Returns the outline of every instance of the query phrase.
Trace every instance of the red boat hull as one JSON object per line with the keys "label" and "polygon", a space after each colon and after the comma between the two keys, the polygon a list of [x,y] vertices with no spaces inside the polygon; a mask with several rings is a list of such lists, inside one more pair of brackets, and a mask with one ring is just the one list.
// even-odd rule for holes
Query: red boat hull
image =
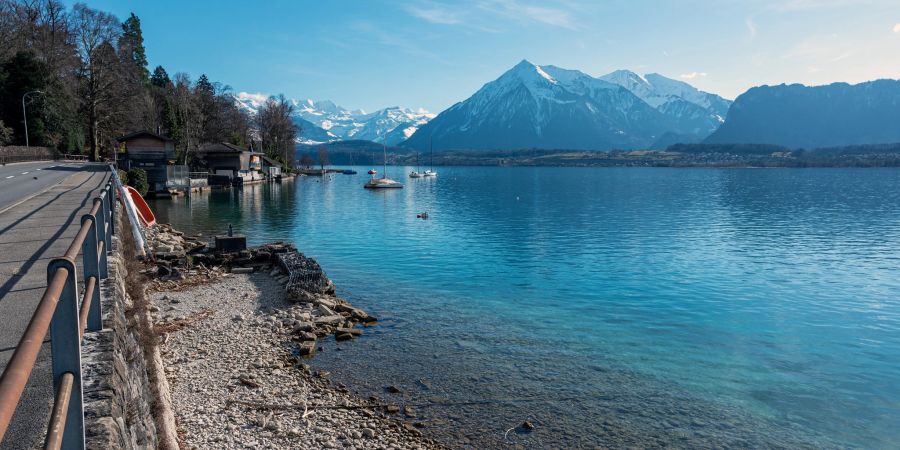
{"label": "red boat hull", "polygon": [[128,192],[132,202],[134,205],[138,213],[138,217],[144,227],[153,227],[156,223],[155,216],[147,203],[137,190],[130,186],[125,187]]}

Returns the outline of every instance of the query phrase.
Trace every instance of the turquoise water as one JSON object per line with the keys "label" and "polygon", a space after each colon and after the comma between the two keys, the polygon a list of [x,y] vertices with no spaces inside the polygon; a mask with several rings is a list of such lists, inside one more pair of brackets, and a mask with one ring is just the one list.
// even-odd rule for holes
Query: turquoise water
{"label": "turquoise water", "polygon": [[[372,394],[401,403],[441,403],[418,408],[415,420],[426,425],[425,431],[454,446],[480,448],[519,444],[529,447],[817,447],[900,448],[900,170],[856,169],[761,170],[725,169],[441,168],[438,179],[407,179],[405,189],[375,193],[362,188],[366,167],[356,167],[360,175],[303,178],[279,185],[261,185],[153,203],[160,219],[188,232],[219,233],[230,223],[257,242],[288,238],[321,263],[344,296],[382,320],[354,342],[328,345],[311,363],[361,395]],[[506,431],[526,420],[535,422],[534,432]],[[383,391],[388,384],[402,388],[399,395]],[[411,169],[389,168],[396,179]],[[426,210],[429,220],[415,218]]]}

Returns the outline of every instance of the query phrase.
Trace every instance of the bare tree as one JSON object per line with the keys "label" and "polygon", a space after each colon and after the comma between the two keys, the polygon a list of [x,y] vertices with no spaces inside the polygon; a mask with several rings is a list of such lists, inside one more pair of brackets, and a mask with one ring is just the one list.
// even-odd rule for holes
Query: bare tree
{"label": "bare tree", "polygon": [[256,122],[263,149],[268,156],[278,159],[289,166],[293,166],[295,150],[296,139],[300,129],[292,120],[293,107],[283,95],[270,97],[257,113]]}
{"label": "bare tree", "polygon": [[322,170],[324,170],[325,166],[329,164],[329,156],[327,148],[324,144],[319,147],[317,156]]}
{"label": "bare tree", "polygon": [[175,109],[176,118],[180,127],[180,131],[177,136],[173,136],[180,148],[181,154],[181,158],[186,164],[189,160],[190,151],[198,149],[199,145],[200,133],[202,128],[203,116],[202,112],[198,106],[194,95],[191,81],[189,76],[184,73],[177,73],[175,76],[173,97],[173,101]]}
{"label": "bare tree", "polygon": [[114,91],[119,80],[115,72],[118,62],[114,45],[119,35],[120,27],[119,22],[113,15],[92,9],[81,2],[73,7],[71,22],[76,44],[81,61],[81,77],[83,81],[84,108],[86,112],[91,156],[92,160],[98,160],[101,143],[101,126],[112,116],[111,107],[113,105]]}
{"label": "bare tree", "polygon": [[300,165],[306,168],[309,168],[313,163],[314,162],[312,157],[307,153],[302,153],[300,161]]}

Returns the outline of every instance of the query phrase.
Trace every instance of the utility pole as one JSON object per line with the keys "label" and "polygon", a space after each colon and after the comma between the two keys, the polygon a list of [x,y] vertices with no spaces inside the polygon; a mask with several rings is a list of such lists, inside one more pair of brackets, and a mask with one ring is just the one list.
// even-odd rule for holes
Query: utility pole
{"label": "utility pole", "polygon": [[31,94],[39,93],[40,94],[45,94],[39,90],[34,90],[25,93],[22,98],[23,119],[26,143],[26,148],[30,147],[29,146],[29,141],[27,123],[26,105],[25,101],[27,96]]}

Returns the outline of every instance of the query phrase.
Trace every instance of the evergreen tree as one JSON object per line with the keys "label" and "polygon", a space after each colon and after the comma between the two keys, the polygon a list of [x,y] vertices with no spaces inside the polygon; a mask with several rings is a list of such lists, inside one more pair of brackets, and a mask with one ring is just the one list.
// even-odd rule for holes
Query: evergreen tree
{"label": "evergreen tree", "polygon": [[172,83],[165,69],[161,66],[157,66],[154,70],[152,75],[150,79],[150,83],[154,86],[161,88],[165,88],[170,87]]}
{"label": "evergreen tree", "polygon": [[201,74],[196,83],[195,88],[199,94],[203,95],[214,96],[215,94],[215,89],[213,85],[205,74]]}
{"label": "evergreen tree", "polygon": [[183,134],[175,111],[170,100],[164,98],[162,106],[161,119],[161,124],[164,134],[169,137],[178,142],[182,141]]}
{"label": "evergreen tree", "polygon": [[[47,91],[49,73],[46,67],[32,52],[21,51],[16,54],[0,68],[2,80],[0,84],[0,120],[13,129],[12,142],[25,144],[25,137],[22,110],[22,98],[25,93],[36,90]],[[42,146],[51,144],[47,138],[42,108],[46,100],[43,95],[33,95],[28,98],[26,109],[28,119],[29,137],[31,145]]]}
{"label": "evergreen tree", "polygon": [[120,39],[120,43],[125,53],[123,57],[126,61],[130,61],[138,70],[141,80],[145,82],[148,81],[149,73],[147,68],[148,62],[146,57],[142,34],[140,19],[132,12],[130,17],[122,23],[122,35]]}

